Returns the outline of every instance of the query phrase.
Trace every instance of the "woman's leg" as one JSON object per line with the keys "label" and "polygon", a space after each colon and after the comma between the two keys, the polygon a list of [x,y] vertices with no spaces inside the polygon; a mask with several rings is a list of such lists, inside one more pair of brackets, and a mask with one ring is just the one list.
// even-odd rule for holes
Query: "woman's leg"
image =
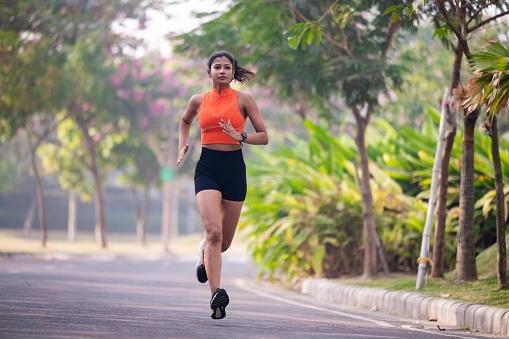
{"label": "woman's leg", "polygon": [[222,199],[222,228],[223,234],[222,241],[221,252],[225,252],[229,248],[234,237],[240,216],[242,207],[243,205],[243,201],[232,201]]}
{"label": "woman's leg", "polygon": [[221,214],[221,200],[222,196],[220,192],[216,190],[202,190],[196,195],[197,199],[197,207],[205,229],[206,235],[206,244],[204,254],[204,262],[210,288],[212,295],[220,286],[221,262],[221,247],[223,236]]}

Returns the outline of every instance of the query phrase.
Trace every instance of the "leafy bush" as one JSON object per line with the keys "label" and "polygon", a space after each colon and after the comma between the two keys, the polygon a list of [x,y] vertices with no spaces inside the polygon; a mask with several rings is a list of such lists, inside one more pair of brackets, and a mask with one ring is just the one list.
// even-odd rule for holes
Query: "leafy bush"
{"label": "leafy bush", "polygon": [[[266,273],[271,277],[283,272],[291,277],[313,274],[334,277],[344,273],[359,273],[362,267],[362,223],[361,198],[357,188],[355,159],[357,152],[353,140],[347,137],[335,138],[326,130],[307,122],[306,126],[310,137],[306,142],[290,136],[291,146],[281,147],[278,152],[270,154],[258,152],[259,160],[249,166],[250,185],[241,227],[246,229],[249,243],[255,263],[259,264],[261,276]],[[424,205],[417,199],[403,194],[399,185],[376,165],[372,163],[374,202],[383,241],[393,242],[384,246],[389,250],[388,259],[396,266],[401,265],[397,253],[404,251],[412,263],[418,256],[415,246],[420,231],[417,226],[424,215]]]}
{"label": "leafy bush", "polygon": [[[436,142],[438,135],[439,113],[434,109],[427,109],[427,119],[420,130],[416,130],[407,126],[395,127],[382,120],[378,120],[375,124],[375,135],[385,135],[385,142],[375,141],[370,144],[370,156],[394,179],[400,184],[406,194],[415,196],[425,201],[429,198],[429,189],[431,181],[431,174],[435,152]],[[477,253],[488,247],[496,241],[494,189],[494,175],[491,158],[491,145],[490,138],[479,130],[475,130],[475,142],[474,168],[475,172],[474,187],[477,201],[475,205],[475,241]],[[445,261],[447,266],[452,267],[455,259],[456,244],[455,240],[459,223],[459,195],[461,162],[462,130],[458,130],[453,148],[449,170],[450,171],[447,202],[448,210],[446,226],[446,238]],[[504,178],[509,179],[509,141],[501,139],[500,144],[500,151]]]}
{"label": "leafy bush", "polygon": [[[354,141],[347,136],[335,137],[327,130],[307,121],[308,141],[288,135],[288,145],[271,154],[257,152],[258,160],[249,165],[249,190],[240,227],[245,230],[254,261],[260,267],[259,274],[271,277],[282,274],[294,277],[313,274],[328,277],[360,273],[362,266],[362,205],[356,179],[357,150]],[[381,119],[376,121],[368,132],[368,149],[373,197],[378,232],[391,270],[415,270],[426,212],[437,137],[439,116],[437,110],[429,109],[427,119],[420,130],[404,127],[396,127]],[[494,215],[494,182],[491,164],[489,138],[476,130],[475,139],[475,193],[477,198],[475,220],[476,247],[480,251],[495,242]],[[452,267],[455,259],[459,196],[461,143],[462,133],[459,129],[452,152],[449,182],[445,256],[446,265]],[[501,140],[501,156],[505,182],[509,177],[509,141]]]}

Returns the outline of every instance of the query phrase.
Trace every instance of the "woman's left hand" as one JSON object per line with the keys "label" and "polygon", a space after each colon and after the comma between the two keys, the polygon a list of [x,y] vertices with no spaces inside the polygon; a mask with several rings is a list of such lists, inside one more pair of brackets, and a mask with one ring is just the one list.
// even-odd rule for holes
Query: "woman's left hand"
{"label": "woman's left hand", "polygon": [[224,121],[222,118],[219,123],[220,127],[222,128],[223,132],[227,134],[234,140],[239,142],[243,139],[242,138],[239,132],[236,131],[232,125],[230,119],[227,120],[229,121]]}

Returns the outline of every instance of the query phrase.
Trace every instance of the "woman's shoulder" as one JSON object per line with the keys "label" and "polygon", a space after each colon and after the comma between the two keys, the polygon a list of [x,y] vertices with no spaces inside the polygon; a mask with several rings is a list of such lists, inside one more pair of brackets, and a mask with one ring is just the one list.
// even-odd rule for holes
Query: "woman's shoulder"
{"label": "woman's shoulder", "polygon": [[252,96],[249,93],[237,90],[237,94],[238,100],[248,101],[249,100],[254,100]]}
{"label": "woman's shoulder", "polygon": [[201,103],[205,94],[206,93],[198,93],[193,95],[192,95],[189,101],[190,104],[196,107],[200,106]]}
{"label": "woman's shoulder", "polygon": [[254,102],[254,98],[248,93],[240,91],[237,91],[237,99],[239,103],[244,105],[249,104]]}

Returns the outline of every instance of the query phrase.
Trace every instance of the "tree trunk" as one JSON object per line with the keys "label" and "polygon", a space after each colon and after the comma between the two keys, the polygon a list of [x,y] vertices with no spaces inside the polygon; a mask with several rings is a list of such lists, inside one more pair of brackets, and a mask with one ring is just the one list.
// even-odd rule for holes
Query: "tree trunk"
{"label": "tree trunk", "polygon": [[449,94],[449,90],[446,89],[443,96],[440,113],[440,119],[439,130],[432,172],[430,192],[426,217],[422,235],[420,255],[418,261],[418,274],[416,282],[416,289],[420,289],[424,287],[427,268],[430,261],[429,258],[429,250],[430,238],[433,222],[433,216],[435,211],[436,203],[438,181],[440,174],[441,161],[442,161],[441,155],[443,155],[445,134],[447,122],[447,110]]}
{"label": "tree trunk", "polygon": [[162,221],[161,232],[163,248],[165,252],[169,252],[169,238],[171,223],[171,216],[172,194],[172,182],[165,182],[163,186],[162,217]]}
{"label": "tree trunk", "polygon": [[390,273],[388,265],[383,248],[383,245],[380,238],[378,234],[375,229],[374,235],[375,237],[376,251],[381,264],[382,268],[384,274],[387,275]]}
{"label": "tree trunk", "polygon": [[38,168],[36,158],[36,152],[37,148],[32,145],[31,135],[27,134],[30,152],[31,164],[32,170],[34,175],[35,181],[36,201],[38,213],[38,219],[40,230],[41,243],[42,247],[46,247],[47,239],[47,227],[46,218],[43,189],[42,182]]}
{"label": "tree trunk", "polygon": [[[174,182],[176,170],[175,169],[175,162],[176,148],[174,139],[172,133],[169,133],[167,141],[167,147],[165,159],[165,164],[162,169],[164,171],[163,182],[163,191],[162,212],[161,235],[164,252],[169,252],[169,241],[172,225],[176,230],[176,225],[172,224],[173,217],[172,212],[176,213],[173,191],[175,186]],[[168,131],[173,130],[169,125]]]}
{"label": "tree trunk", "polygon": [[142,211],[142,222],[140,222],[139,229],[139,239],[141,243],[145,246],[146,244],[146,223],[148,219],[149,212],[150,206],[150,185],[149,183],[145,183],[144,188],[144,199]]}
{"label": "tree trunk", "polygon": [[308,110],[309,112],[307,105],[308,101],[305,100],[306,94],[295,86],[295,83],[293,87],[294,95],[294,103],[295,111],[303,122],[305,120],[308,118]]}
{"label": "tree trunk", "polygon": [[150,188],[149,184],[145,183],[144,187],[144,191],[143,206],[141,204],[138,195],[137,190],[133,188],[132,190],[136,213],[136,229],[137,239],[144,247],[146,244],[146,222],[148,214],[148,211],[150,207]]}
{"label": "tree trunk", "polygon": [[[89,152],[90,157],[91,161],[91,168],[90,168],[93,179],[94,193],[94,201],[95,223],[95,238],[99,245],[103,248],[107,248],[106,231],[106,223],[105,212],[104,195],[103,191],[102,184],[96,159],[95,147],[91,145]],[[91,143],[94,141],[90,140],[88,141]],[[88,136],[87,139],[91,139]]]}
{"label": "tree trunk", "polygon": [[[103,189],[96,157],[96,143],[89,134],[89,129],[86,121],[81,120],[79,113],[75,113],[75,120],[83,135],[85,143],[85,148],[89,155],[90,160],[90,164],[87,165],[93,180],[94,196],[95,231],[95,238],[97,243],[103,248],[107,248],[106,231],[106,224],[105,209]],[[72,107],[69,111],[74,111]]]}
{"label": "tree trunk", "polygon": [[186,219],[185,217],[186,225],[186,234],[190,234],[195,232],[196,230],[196,223],[194,210],[195,202],[194,190],[191,185],[186,185],[185,188],[185,193]]}
{"label": "tree trunk", "polygon": [[[447,193],[448,187],[449,165],[457,128],[457,113],[451,109],[449,104],[447,104],[447,128],[442,156],[438,186],[437,191],[437,200],[435,212],[435,227],[433,251],[433,261],[431,277],[443,277],[444,271],[444,245],[445,229],[447,210]],[[451,77],[451,94],[458,85],[460,78],[461,65],[463,54],[458,42],[455,49],[455,57]]]}
{"label": "tree trunk", "polygon": [[458,282],[470,281],[477,280],[475,245],[473,236],[475,204],[474,187],[474,134],[476,122],[479,114],[479,110],[477,110],[464,117],[464,132],[461,167],[460,202],[459,228],[457,254],[456,261],[456,278]]}
{"label": "tree trunk", "polygon": [[367,127],[365,123],[358,123],[356,140],[361,162],[361,169],[360,188],[362,197],[363,215],[363,240],[364,254],[363,277],[367,279],[371,278],[376,272],[376,258],[375,235],[375,221],[373,209],[373,201],[370,183],[370,179],[367,150],[365,143],[365,132]]}
{"label": "tree trunk", "polygon": [[94,197],[95,219],[95,238],[99,245],[103,248],[107,248],[106,231],[106,227],[104,199],[101,180],[100,180],[97,168],[92,173],[94,185]]}
{"label": "tree trunk", "polygon": [[34,214],[36,210],[36,199],[32,198],[29,209],[28,210],[24,220],[23,229],[23,233],[26,235],[30,233],[32,229],[33,223]]}
{"label": "tree trunk", "polygon": [[76,192],[73,188],[68,191],[68,218],[67,222],[68,240],[72,241],[76,241],[77,219],[77,199]]}
{"label": "tree trunk", "polygon": [[[431,276],[436,278],[444,276],[444,253],[445,231],[447,211],[447,193],[448,187],[449,165],[457,127],[455,125],[449,127],[445,134],[444,143],[444,148],[442,154],[442,160],[439,177],[439,181],[437,190],[437,203],[435,211],[435,227],[433,247],[433,260]],[[450,111],[449,107],[447,110]]]}
{"label": "tree trunk", "polygon": [[130,189],[135,213],[136,227],[136,236],[139,241],[139,222],[141,217],[141,213],[140,200],[138,196],[138,192],[137,187],[133,186]]}
{"label": "tree trunk", "polygon": [[499,152],[499,143],[498,132],[497,117],[494,115],[490,125],[491,149],[495,177],[496,199],[496,222],[497,244],[497,271],[498,285],[499,289],[507,289],[506,260],[506,253],[505,232],[506,228],[505,219],[505,207],[503,185],[504,187],[501,163]]}
{"label": "tree trunk", "polygon": [[[374,235],[374,239],[376,250],[376,254],[377,254],[381,264],[383,272],[386,275],[390,273],[388,265],[383,248],[383,246],[380,238],[378,234],[375,229],[373,233]],[[358,172],[358,167],[354,162],[355,168],[355,174],[357,183],[360,188],[362,185],[359,173]]]}

